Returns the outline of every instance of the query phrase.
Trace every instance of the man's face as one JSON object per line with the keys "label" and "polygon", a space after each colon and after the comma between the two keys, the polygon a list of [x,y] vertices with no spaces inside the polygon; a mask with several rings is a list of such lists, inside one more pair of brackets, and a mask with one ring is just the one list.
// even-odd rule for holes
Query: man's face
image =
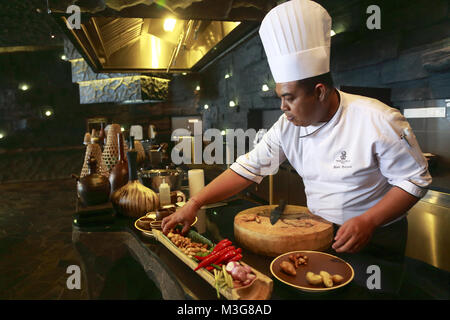
{"label": "man's face", "polygon": [[316,92],[307,93],[302,87],[298,85],[297,81],[291,81],[293,82],[276,83],[276,92],[281,100],[281,105],[280,107],[290,122],[297,126],[307,126],[319,122],[323,115],[324,111],[316,93]]}

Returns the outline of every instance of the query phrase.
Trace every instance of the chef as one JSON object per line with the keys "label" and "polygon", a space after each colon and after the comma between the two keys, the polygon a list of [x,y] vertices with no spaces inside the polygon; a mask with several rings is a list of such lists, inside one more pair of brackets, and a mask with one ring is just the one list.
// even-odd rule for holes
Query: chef
{"label": "chef", "polygon": [[[292,0],[279,5],[271,10],[263,20],[259,32],[276,86],[276,93],[280,97],[283,114],[251,152],[239,157],[231,167],[206,186],[201,193],[191,198],[185,206],[174,214],[164,219],[162,224],[165,234],[178,223],[184,224],[183,232],[187,231],[199,208],[206,204],[221,201],[243,190],[253,183],[260,183],[264,176],[275,173],[282,162],[288,160],[302,178],[304,183],[308,209],[313,213],[335,224],[337,230],[332,247],[336,252],[354,253],[362,250],[375,234],[381,234],[381,241],[388,242],[406,232],[406,212],[426,193],[431,181],[426,162],[410,126],[400,112],[375,99],[346,93],[334,88],[330,70],[330,44],[331,18],[324,8],[311,0]],[[406,237],[400,246],[404,246]]]}

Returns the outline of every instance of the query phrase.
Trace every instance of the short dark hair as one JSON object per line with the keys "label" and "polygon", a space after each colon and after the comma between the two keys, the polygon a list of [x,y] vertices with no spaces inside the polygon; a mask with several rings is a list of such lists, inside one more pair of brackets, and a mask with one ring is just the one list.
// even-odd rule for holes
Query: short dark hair
{"label": "short dark hair", "polygon": [[298,80],[297,85],[305,89],[304,90],[308,93],[312,93],[314,89],[317,84],[321,83],[325,85],[330,88],[334,88],[334,85],[331,73],[330,72],[316,76],[300,80]]}

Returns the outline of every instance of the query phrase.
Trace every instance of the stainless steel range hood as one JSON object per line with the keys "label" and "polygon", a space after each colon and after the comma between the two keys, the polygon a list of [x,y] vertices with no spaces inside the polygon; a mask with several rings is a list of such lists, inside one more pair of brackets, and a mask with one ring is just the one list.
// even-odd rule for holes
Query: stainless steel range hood
{"label": "stainless steel range hood", "polygon": [[[138,18],[123,18],[91,17],[87,23],[83,24],[81,30],[73,32],[74,37],[83,50],[102,71],[111,71],[174,72],[186,71],[194,67],[196,63],[238,26],[241,22],[187,20]],[[170,22],[175,23],[173,30],[164,30],[164,25]]]}
{"label": "stainless steel range hood", "polygon": [[[225,51],[250,34],[256,31],[263,16],[277,1],[245,0],[224,0],[218,1],[204,0],[158,1],[119,1],[124,5],[107,7],[115,1],[98,1],[91,1],[92,7],[83,8],[81,29],[67,29],[67,20],[69,16],[64,10],[67,1],[50,1],[50,10],[67,34],[70,40],[95,72],[133,72],[161,74],[198,71]],[[105,3],[103,7],[97,3]],[[164,1],[165,7],[160,6]]]}
{"label": "stainless steel range hood", "polygon": [[[234,47],[255,33],[266,12],[276,5],[277,0],[108,0],[47,0],[49,11],[69,37],[65,42],[65,58],[71,62],[72,70],[72,81],[79,85],[80,104],[105,103],[133,104],[157,102],[167,100],[169,91],[169,82],[173,73],[196,72],[201,71]],[[69,28],[67,23],[73,13],[66,13],[68,6],[77,4],[81,10],[81,28]]]}

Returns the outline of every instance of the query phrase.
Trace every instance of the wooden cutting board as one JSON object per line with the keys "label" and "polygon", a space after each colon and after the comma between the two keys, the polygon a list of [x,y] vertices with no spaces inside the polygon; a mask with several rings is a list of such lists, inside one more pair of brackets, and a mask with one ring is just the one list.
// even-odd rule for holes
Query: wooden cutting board
{"label": "wooden cutting board", "polygon": [[244,247],[258,254],[274,257],[287,252],[301,250],[307,250],[324,251],[330,247],[333,236],[333,227],[331,223],[322,218],[312,214],[306,207],[299,206],[287,205],[280,219],[273,226],[270,222],[270,212],[279,205],[274,205],[270,206],[260,206],[244,210],[236,215],[234,221],[234,235],[236,240]]}

